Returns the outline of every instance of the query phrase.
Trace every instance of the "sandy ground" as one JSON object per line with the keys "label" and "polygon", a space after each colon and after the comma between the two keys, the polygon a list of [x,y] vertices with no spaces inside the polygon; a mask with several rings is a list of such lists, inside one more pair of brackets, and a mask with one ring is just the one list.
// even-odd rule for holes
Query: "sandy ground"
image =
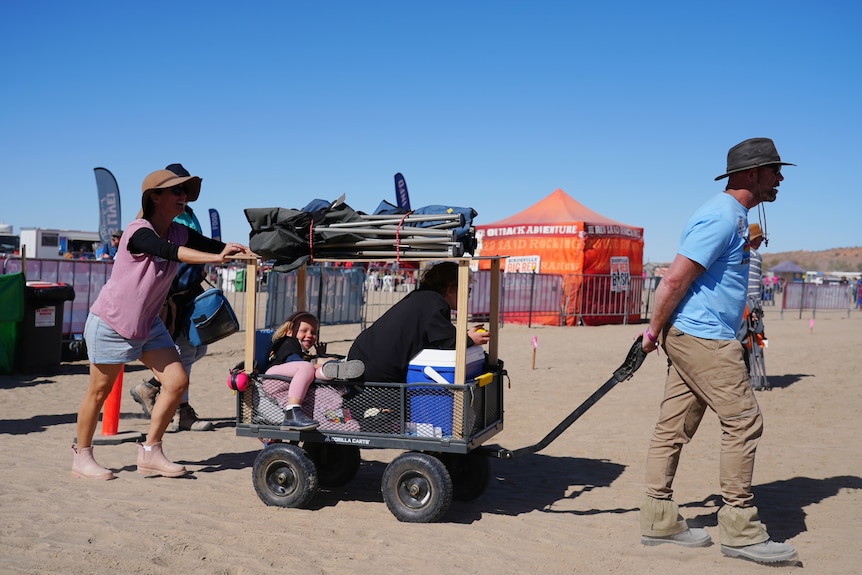
{"label": "sandy ground", "polygon": [[[69,478],[77,406],[88,382],[86,362],[64,364],[52,374],[0,376],[0,573],[125,574],[199,573],[234,574],[456,573],[730,575],[774,572],[775,568],[723,557],[717,545],[696,549],[640,546],[637,508],[643,492],[643,465],[664,378],[664,359],[652,355],[632,380],[619,385],[543,452],[510,461],[492,460],[492,481],[484,495],[469,503],[456,502],[441,524],[399,523],[384,504],[379,486],[384,467],[400,451],[362,450],[363,462],[357,477],[343,488],[319,492],[309,509],[267,508],[255,494],[250,472],[261,443],[235,434],[235,399],[225,384],[227,369],[242,357],[243,333],[212,345],[210,354],[196,366],[192,378],[192,406],[217,426],[213,432],[166,434],[165,451],[193,471],[186,479],[147,478],[135,472],[135,446],[129,443],[96,447],[97,459],[118,477],[107,483]],[[857,412],[862,394],[860,385],[862,316],[819,316],[812,334],[808,318],[778,318],[774,312],[767,316],[767,372],[774,389],[757,393],[766,421],[755,473],[756,502],[773,538],[797,546],[800,562],[780,568],[788,572],[841,575],[861,573],[862,549],[858,533],[862,494],[862,424]],[[622,361],[637,326],[532,328],[511,325],[500,330],[500,353],[512,378],[505,400],[505,429],[491,441],[511,450],[537,442],[607,378]],[[674,488],[685,517],[717,538],[719,427],[709,414],[694,441],[686,448]],[[147,423],[127,389],[149,375],[140,364],[127,365],[119,431],[146,431]],[[343,353],[359,329],[355,325],[323,328],[331,351]],[[532,336],[539,340],[535,369],[531,368]]]}

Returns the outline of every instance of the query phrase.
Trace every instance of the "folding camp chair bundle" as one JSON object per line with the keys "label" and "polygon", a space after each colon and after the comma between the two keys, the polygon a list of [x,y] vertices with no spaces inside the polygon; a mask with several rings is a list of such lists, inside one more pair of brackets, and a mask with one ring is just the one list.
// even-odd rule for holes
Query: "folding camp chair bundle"
{"label": "folding camp chair bundle", "polygon": [[[244,211],[251,227],[249,247],[262,258],[275,260],[276,271],[289,271],[316,259],[328,260],[337,259],[364,260],[414,258],[445,258],[460,257],[475,250],[475,230],[471,222],[477,213],[471,208],[432,206],[414,212],[365,214],[354,210],[344,203],[343,196],[331,204],[310,211],[281,208],[249,208]],[[308,205],[320,206],[319,202]],[[416,213],[423,210],[427,213]]]}

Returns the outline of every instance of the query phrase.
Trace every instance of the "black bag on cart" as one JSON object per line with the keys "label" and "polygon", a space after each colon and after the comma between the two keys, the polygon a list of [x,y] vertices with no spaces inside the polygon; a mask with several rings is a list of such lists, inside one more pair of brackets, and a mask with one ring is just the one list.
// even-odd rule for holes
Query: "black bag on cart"
{"label": "black bag on cart", "polygon": [[339,199],[326,207],[310,211],[282,208],[250,208],[243,210],[252,229],[249,238],[249,248],[255,253],[266,259],[273,259],[277,262],[273,269],[282,272],[291,271],[300,267],[310,259],[315,244],[346,244],[364,239],[367,237],[334,228],[326,228],[326,224],[345,222],[361,221],[359,215],[349,206]]}

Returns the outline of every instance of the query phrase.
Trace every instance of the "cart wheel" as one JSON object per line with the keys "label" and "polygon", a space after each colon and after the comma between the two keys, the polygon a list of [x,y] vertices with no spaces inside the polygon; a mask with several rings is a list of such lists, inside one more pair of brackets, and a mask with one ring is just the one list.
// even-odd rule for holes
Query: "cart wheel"
{"label": "cart wheel", "polygon": [[445,454],[443,460],[452,479],[453,485],[453,499],[460,501],[471,501],[481,496],[489,485],[491,476],[491,467],[489,458],[476,451],[473,451],[465,455],[457,454]]}
{"label": "cart wheel", "polygon": [[319,486],[324,487],[340,487],[351,481],[357,473],[361,464],[360,450],[357,446],[345,445],[338,445],[326,443],[304,443],[303,446],[316,467]]}
{"label": "cart wheel", "polygon": [[416,452],[409,452],[400,455],[386,467],[382,480],[382,495],[389,509],[398,520],[404,522],[427,523],[439,521],[447,512],[451,504],[453,492],[452,480],[444,464],[432,455]]}
{"label": "cart wheel", "polygon": [[253,466],[253,482],[257,495],[266,505],[294,508],[306,506],[316,493],[318,483],[317,472],[313,462],[301,448],[287,443],[277,443],[268,446],[257,454]]}

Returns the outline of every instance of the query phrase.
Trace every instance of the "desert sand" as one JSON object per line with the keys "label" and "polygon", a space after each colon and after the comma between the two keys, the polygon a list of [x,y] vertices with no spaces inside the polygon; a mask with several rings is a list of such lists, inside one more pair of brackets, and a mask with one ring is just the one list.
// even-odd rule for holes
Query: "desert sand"
{"label": "desert sand", "polygon": [[[757,456],[754,490],[762,518],[774,540],[791,542],[799,551],[799,562],[774,568],[722,556],[718,545],[693,550],[674,546],[644,547],[639,543],[638,506],[642,496],[644,459],[664,381],[665,359],[652,354],[632,379],[619,385],[543,452],[510,461],[493,460],[491,485],[481,497],[468,503],[455,502],[442,523],[402,524],[387,509],[379,489],[384,466],[401,451],[363,449],[359,475],[343,488],[318,492],[309,510],[266,507],[256,495],[251,478],[252,462],[262,447],[258,440],[235,435],[236,402],[226,383],[227,370],[243,357],[244,333],[217,342],[192,373],[191,402],[201,417],[214,421],[215,431],[166,434],[164,444],[168,456],[186,465],[192,473],[182,479],[148,478],[136,473],[135,444],[99,445],[94,451],[99,462],[115,471],[116,480],[104,482],[69,478],[76,412],[88,381],[86,362],[65,363],[51,373],[0,376],[0,573],[117,574],[209,573],[214,574],[356,574],[425,573],[729,575],[784,572],[841,575],[862,573],[859,512],[862,508],[862,421],[859,417],[862,319],[858,313],[819,314],[812,331],[808,317],[767,311],[767,372],[773,389],[757,393],[767,426]],[[512,449],[535,443],[605,381],[620,364],[640,326],[564,327],[503,326],[499,334],[500,353],[512,381],[505,391],[505,429],[490,442]],[[708,413],[694,441],[686,447],[675,485],[675,498],[691,525],[703,527],[717,540],[719,428],[714,415]],[[127,390],[149,375],[140,363],[126,366],[119,432],[146,432],[148,422]],[[322,337],[335,353],[344,353],[360,326],[323,326]],[[533,335],[538,341],[535,368],[531,367]]]}

